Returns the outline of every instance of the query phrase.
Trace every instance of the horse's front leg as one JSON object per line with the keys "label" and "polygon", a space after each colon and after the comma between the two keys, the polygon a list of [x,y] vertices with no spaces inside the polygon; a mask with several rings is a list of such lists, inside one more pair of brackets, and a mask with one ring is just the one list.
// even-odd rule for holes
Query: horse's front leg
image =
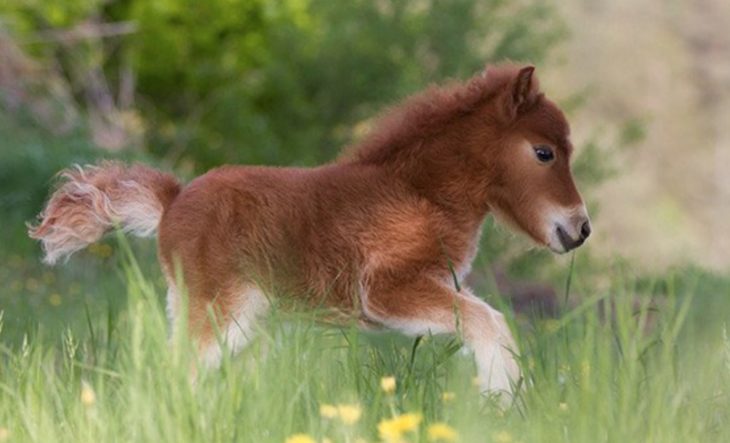
{"label": "horse's front leg", "polygon": [[475,353],[480,383],[483,389],[491,393],[506,394],[502,397],[508,399],[512,396],[512,390],[521,377],[520,370],[515,357],[517,350],[514,340],[503,315],[467,291],[457,292],[444,283],[428,277],[422,277],[416,280],[403,284],[378,284],[376,279],[369,280],[375,283],[366,288],[363,298],[364,313],[368,318],[381,324],[409,335],[460,333],[466,343]]}

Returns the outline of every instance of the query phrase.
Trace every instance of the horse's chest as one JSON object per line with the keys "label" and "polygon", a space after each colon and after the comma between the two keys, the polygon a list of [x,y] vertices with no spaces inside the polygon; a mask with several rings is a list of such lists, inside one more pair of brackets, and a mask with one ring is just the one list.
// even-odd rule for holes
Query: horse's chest
{"label": "horse's chest", "polygon": [[463,242],[455,248],[456,252],[453,259],[454,267],[454,271],[459,281],[463,280],[469,273],[473,262],[477,254],[481,235],[481,228],[478,228],[473,234],[465,236]]}

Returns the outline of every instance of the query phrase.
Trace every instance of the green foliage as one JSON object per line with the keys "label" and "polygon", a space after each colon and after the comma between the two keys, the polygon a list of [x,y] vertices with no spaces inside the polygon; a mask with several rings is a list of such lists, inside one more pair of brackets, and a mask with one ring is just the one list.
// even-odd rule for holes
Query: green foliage
{"label": "green foliage", "polygon": [[[107,3],[92,1],[9,3],[0,10],[15,31],[28,38],[36,31],[81,23],[93,17],[95,21],[131,21],[138,27],[134,35],[105,42],[103,58],[96,52],[110,78],[115,79],[120,66],[130,63],[137,77],[137,90],[147,128],[149,150],[197,172],[225,163],[311,164],[332,159],[343,145],[353,140],[353,126],[371,117],[383,107],[431,83],[450,77],[462,78],[479,71],[486,62],[507,59],[542,61],[550,47],[564,35],[563,27],[549,6],[539,0],[516,4],[502,0],[408,1],[358,1],[290,0],[279,2],[260,0],[161,1],[127,0]],[[72,71],[75,58],[67,53],[68,45],[55,52],[53,44],[30,48],[43,55],[62,54],[62,64]]]}
{"label": "green foliage", "polygon": [[101,151],[92,144],[83,131],[76,131],[60,136],[52,134],[33,126],[28,117],[19,114],[10,119],[0,114],[0,131],[3,135],[0,141],[0,216],[3,221],[3,229],[0,233],[0,259],[5,259],[10,256],[27,256],[37,260],[40,252],[37,243],[27,237],[25,223],[35,219],[55,182],[54,178],[58,172],[75,164],[81,165],[93,163],[100,158],[118,158],[129,161],[143,160],[149,163],[154,161],[140,152],[130,151],[114,154]]}
{"label": "green foliage", "polygon": [[99,0],[65,0],[61,2],[49,2],[42,0],[6,0],[0,4],[0,14],[4,18],[3,22],[8,25],[16,32],[27,35],[40,29],[68,27],[78,23],[81,19],[90,17],[96,12],[103,2]]}
{"label": "green foliage", "polygon": [[0,133],[5,134],[0,140],[0,208],[0,216],[4,221],[4,228],[0,234],[0,257],[10,253],[19,254],[26,254],[36,249],[36,245],[28,239],[25,233],[25,222],[32,219],[40,210],[41,205],[48,194],[54,175],[60,170],[74,163],[88,163],[98,152],[85,138],[83,134],[77,134],[57,139],[43,135],[36,130],[29,130],[26,125],[0,117]]}
{"label": "green foliage", "polygon": [[[469,75],[480,70],[485,61],[519,57],[539,61],[560,34],[559,26],[545,8],[529,5],[519,20],[506,20],[505,13],[513,11],[500,1],[478,2],[461,0],[452,2],[286,2],[279,6],[249,4],[247,19],[253,23],[242,32],[222,26],[206,42],[216,48],[215,52],[200,51],[187,36],[195,24],[165,30],[166,39],[177,43],[190,60],[176,72],[157,79],[144,77],[145,72],[160,72],[153,64],[167,64],[150,54],[143,55],[144,64],[140,66],[140,90],[155,103],[159,119],[152,134],[153,146],[159,146],[160,153],[178,147],[180,157],[194,163],[198,169],[206,169],[224,162],[294,164],[312,164],[333,158],[342,146],[353,139],[352,126],[375,114],[384,105],[445,77]],[[144,47],[157,52],[157,39],[148,38],[143,30],[139,35],[139,54],[146,54]],[[190,12],[192,23],[199,23],[206,15]],[[178,88],[174,93],[157,85],[157,81]],[[249,51],[247,41],[255,41],[256,51]],[[542,26],[529,27],[539,21]],[[147,20],[155,20],[149,12]],[[539,9],[543,15],[532,12]]]}

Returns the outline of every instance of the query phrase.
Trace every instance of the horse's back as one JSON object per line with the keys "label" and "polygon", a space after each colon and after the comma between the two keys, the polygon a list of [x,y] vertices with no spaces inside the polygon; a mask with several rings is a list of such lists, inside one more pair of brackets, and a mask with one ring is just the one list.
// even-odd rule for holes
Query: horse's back
{"label": "horse's back", "polygon": [[392,268],[404,273],[411,268],[430,267],[438,251],[437,228],[441,221],[429,203],[410,192],[386,173],[375,168],[344,164],[331,164],[316,168],[287,168],[232,166],[215,169],[193,180],[180,194],[164,214],[159,229],[160,258],[168,269],[174,269],[174,260],[179,260],[187,279],[206,288],[213,286],[225,275],[262,279],[277,284],[292,282],[294,287],[317,292],[336,281],[349,282],[365,269]]}
{"label": "horse's back", "polygon": [[265,248],[271,250],[280,249],[293,223],[286,223],[297,219],[296,212],[302,205],[303,196],[306,192],[302,183],[302,176],[311,173],[304,169],[239,166],[228,166],[213,170],[195,179],[185,187],[164,213],[158,230],[160,258],[169,270],[174,269],[176,260],[181,263],[186,279],[209,281],[219,279],[222,273],[237,273],[242,261],[253,257]]}

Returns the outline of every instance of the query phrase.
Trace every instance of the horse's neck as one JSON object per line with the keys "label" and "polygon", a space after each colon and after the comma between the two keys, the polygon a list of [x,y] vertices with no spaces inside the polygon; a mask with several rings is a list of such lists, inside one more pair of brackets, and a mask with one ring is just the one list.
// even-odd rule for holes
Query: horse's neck
{"label": "horse's neck", "polygon": [[489,178],[486,170],[470,157],[468,144],[472,143],[462,125],[453,125],[442,133],[432,139],[416,142],[421,145],[412,150],[413,154],[393,167],[401,177],[410,183],[420,194],[468,224],[479,225],[488,212],[487,194],[489,183]]}

